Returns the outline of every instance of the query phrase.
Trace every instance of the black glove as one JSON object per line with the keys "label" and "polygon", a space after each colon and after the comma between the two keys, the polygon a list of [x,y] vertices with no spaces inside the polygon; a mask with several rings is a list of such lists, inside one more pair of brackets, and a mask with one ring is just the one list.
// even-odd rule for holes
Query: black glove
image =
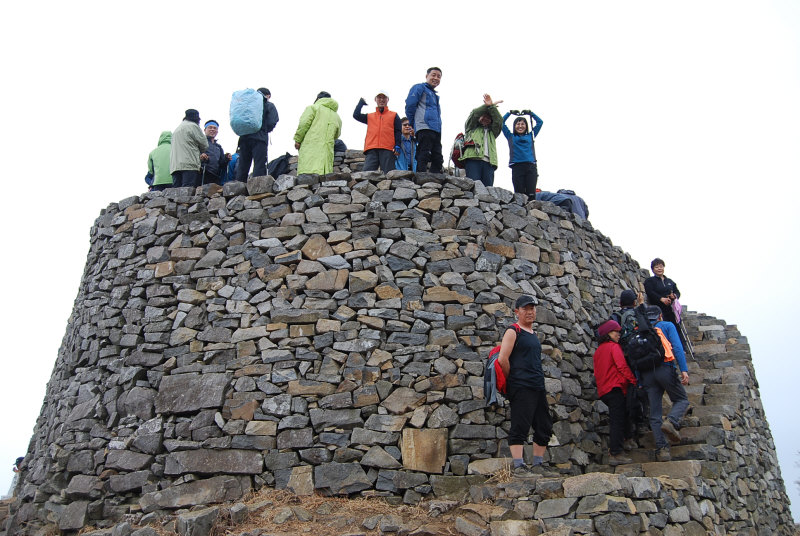
{"label": "black glove", "polygon": [[532,115],[532,114],[531,110],[525,109],[527,110],[522,110],[522,112],[523,114]]}
{"label": "black glove", "polygon": [[520,115],[520,112],[517,110],[510,110],[509,113],[513,115]]}

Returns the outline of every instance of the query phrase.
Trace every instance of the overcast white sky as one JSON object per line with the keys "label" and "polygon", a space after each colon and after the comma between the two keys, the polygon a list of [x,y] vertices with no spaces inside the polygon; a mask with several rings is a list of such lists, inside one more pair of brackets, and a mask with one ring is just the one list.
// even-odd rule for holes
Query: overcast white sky
{"label": "overcast white sky", "polygon": [[[8,488],[14,458],[25,453],[85,265],[90,227],[103,206],[143,192],[147,158],[162,130],[174,130],[188,107],[220,122],[220,143],[232,153],[236,140],[227,123],[230,92],[246,87],[269,87],[281,118],[273,136],[270,159],[293,149],[291,140],[302,110],[324,88],[340,103],[344,140],[350,148],[362,148],[365,127],[352,119],[352,111],[361,95],[371,102],[377,90],[388,92],[390,108],[400,111],[410,85],[423,81],[427,66],[442,67],[443,141],[448,145],[484,92],[505,101],[500,110],[530,108],[545,121],[536,143],[542,189],[572,188],[588,202],[592,224],[646,267],[655,255],[666,259],[666,273],[678,283],[687,307],[736,323],[750,341],[761,392],[796,518],[800,517],[798,485],[800,440],[792,395],[800,381],[794,304],[798,303],[798,195],[800,3],[792,1],[679,1],[667,2],[613,1],[425,3],[420,13],[403,12],[413,3],[339,2],[138,2],[131,8],[112,2],[18,2],[5,7],[0,42],[6,52],[0,103],[6,203],[0,217],[5,242],[0,277],[6,287],[0,321],[4,357],[0,377],[0,404],[5,432],[0,449],[0,491]],[[495,184],[511,189],[506,145],[500,139],[500,162]]]}

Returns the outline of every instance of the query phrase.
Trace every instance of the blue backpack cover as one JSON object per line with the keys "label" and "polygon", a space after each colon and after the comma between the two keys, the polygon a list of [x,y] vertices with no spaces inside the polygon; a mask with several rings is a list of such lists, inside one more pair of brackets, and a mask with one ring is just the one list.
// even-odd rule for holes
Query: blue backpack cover
{"label": "blue backpack cover", "polygon": [[258,132],[261,128],[263,113],[263,96],[254,89],[249,88],[243,90],[235,91],[232,95],[230,107],[230,122],[232,130],[238,135],[242,136]]}

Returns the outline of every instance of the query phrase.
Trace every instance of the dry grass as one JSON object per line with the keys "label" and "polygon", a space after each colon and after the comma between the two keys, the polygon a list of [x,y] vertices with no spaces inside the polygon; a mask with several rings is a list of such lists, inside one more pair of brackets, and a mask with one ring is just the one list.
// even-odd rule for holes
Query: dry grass
{"label": "dry grass", "polygon": [[513,474],[512,469],[510,464],[505,464],[502,469],[495,473],[491,475],[489,479],[485,482],[488,484],[503,484],[511,482],[513,479]]}

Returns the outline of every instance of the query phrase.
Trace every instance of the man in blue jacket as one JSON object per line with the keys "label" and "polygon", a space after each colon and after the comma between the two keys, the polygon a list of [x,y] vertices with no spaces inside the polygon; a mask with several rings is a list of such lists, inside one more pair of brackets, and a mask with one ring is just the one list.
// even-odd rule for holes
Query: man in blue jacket
{"label": "man in blue jacket", "polygon": [[268,135],[275,127],[279,119],[276,107],[269,101],[271,94],[268,89],[263,87],[256,90],[263,95],[263,112],[261,128],[258,132],[240,137],[238,145],[240,155],[236,169],[236,180],[246,182],[251,163],[253,163],[253,176],[263,176],[267,175],[266,165],[268,153]]}
{"label": "man in blue jacket", "polygon": [[425,83],[415,84],[410,90],[406,101],[405,112],[416,135],[418,141],[416,158],[418,171],[436,173],[442,173],[443,160],[441,138],[441,112],[439,102],[439,97],[435,89],[440,84],[442,73],[441,69],[437,67],[432,67],[427,70]]}

